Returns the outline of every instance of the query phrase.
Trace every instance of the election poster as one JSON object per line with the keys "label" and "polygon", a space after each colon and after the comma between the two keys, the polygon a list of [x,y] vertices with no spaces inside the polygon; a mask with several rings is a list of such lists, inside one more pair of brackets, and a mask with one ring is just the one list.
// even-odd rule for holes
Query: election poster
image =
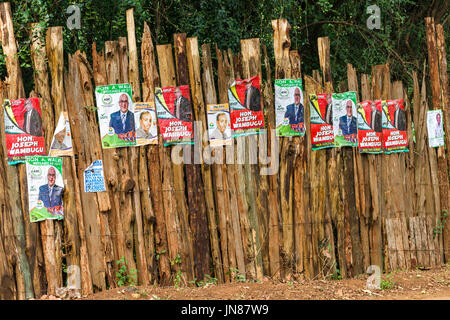
{"label": "election poster", "polygon": [[135,105],[135,121],[136,129],[135,127],[136,137],[136,146],[140,146],[150,144],[157,144],[158,140],[157,121],[154,103],[141,102],[137,102]]}
{"label": "election poster", "polygon": [[232,145],[231,126],[229,104],[208,104],[207,107],[208,134],[209,134],[210,145],[213,146]]}
{"label": "election poster", "polygon": [[332,114],[333,122],[333,127],[335,139],[335,146],[338,147],[347,146],[356,147],[358,146],[357,131],[356,92],[347,92],[343,93],[332,93],[333,115]]}
{"label": "election poster", "polygon": [[161,134],[164,142],[164,146],[176,144],[193,144],[192,108],[190,98],[189,88],[188,84],[183,86],[175,87],[155,88],[155,99],[157,116]]}
{"label": "election poster", "polygon": [[61,112],[55,131],[53,137],[49,153],[49,156],[55,157],[66,156],[73,156],[73,150],[71,133],[69,120],[67,112]]}
{"label": "election poster", "polygon": [[89,167],[84,170],[84,186],[85,192],[99,192],[106,191],[105,181],[104,176],[103,165],[102,160],[95,160]]}
{"label": "election poster", "polygon": [[439,147],[441,146],[445,146],[443,121],[442,110],[429,110],[427,113],[427,126],[429,142],[429,147]]}
{"label": "election poster", "polygon": [[304,136],[305,134],[304,111],[302,81],[301,79],[277,79],[275,82],[275,104],[276,126],[276,136]]}
{"label": "election poster", "polygon": [[111,148],[132,146],[136,145],[135,132],[135,128],[134,107],[132,99],[132,90],[130,84],[115,84],[96,87],[95,91],[97,104],[97,109],[99,121],[101,141],[103,149]]}
{"label": "election poster", "polygon": [[334,139],[335,141],[332,118],[332,99],[331,94],[327,93],[321,94],[309,94],[310,110],[310,122],[311,140],[312,150],[318,150],[320,149],[334,147]]}
{"label": "election poster", "polygon": [[403,99],[398,99],[396,100],[386,100],[381,102],[382,106],[382,118],[383,148],[385,153],[408,152],[408,143],[407,132],[406,115],[404,110]]}
{"label": "election poster", "polygon": [[364,101],[358,104],[357,112],[358,130],[358,142],[359,152],[364,153],[383,153],[382,126],[382,120],[381,101]]}
{"label": "election poster", "polygon": [[7,152],[8,164],[12,165],[25,162],[25,157],[35,155],[45,155],[45,142],[43,134],[41,112],[38,98],[31,98],[27,99],[5,100],[3,105],[4,111],[5,137]]}
{"label": "election poster", "polygon": [[264,118],[261,97],[259,75],[245,80],[237,79],[228,90],[229,104],[230,108],[231,128],[233,133],[233,137],[260,133],[258,129],[260,128],[264,128]]}
{"label": "election poster", "polygon": [[30,222],[36,222],[46,220],[60,220],[64,218],[64,210],[63,201],[64,185],[62,171],[63,158],[57,157],[35,156],[25,156],[26,165]]}

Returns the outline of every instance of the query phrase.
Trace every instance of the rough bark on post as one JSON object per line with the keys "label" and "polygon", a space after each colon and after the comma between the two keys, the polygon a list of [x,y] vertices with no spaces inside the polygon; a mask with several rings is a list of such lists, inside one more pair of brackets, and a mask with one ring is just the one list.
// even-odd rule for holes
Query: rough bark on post
{"label": "rough bark on post", "polygon": [[[157,145],[152,145],[148,146],[147,155],[147,161],[152,165],[148,165],[149,189],[152,201],[154,217],[156,221],[152,222],[150,218],[144,221],[144,230],[152,228],[152,223],[157,222],[154,224],[155,236],[155,246],[156,252],[159,256],[157,260],[159,268],[159,276],[160,284],[164,286],[168,285],[170,277],[170,266],[166,227],[166,221],[164,213],[161,172],[160,157],[160,152],[163,152],[161,138]],[[150,30],[147,24],[144,22],[144,30],[141,47],[141,55],[143,75],[143,81],[142,85],[143,93],[143,100],[149,102],[154,102],[154,95],[155,87],[159,85],[159,76],[157,71],[154,47],[151,38]],[[151,265],[151,259],[147,259],[149,265]],[[142,196],[146,196],[144,192]]]}
{"label": "rough bark on post", "polygon": [[[202,90],[202,76],[200,68],[200,58],[197,38],[188,38],[186,44],[188,65],[189,69],[190,83],[194,118],[197,126],[200,125],[200,128],[196,128],[197,132],[201,132],[200,141],[200,145],[194,146],[194,153],[198,153],[198,158],[202,159],[203,150],[208,148],[209,143],[205,136],[207,136],[207,113]],[[201,176],[204,188],[203,190],[205,205],[205,214],[208,224],[209,234],[209,239],[214,270],[216,277],[222,283],[224,278],[220,250],[216,219],[216,212],[214,200],[212,173],[213,169],[211,165],[207,164],[203,159],[201,165],[197,165],[197,170],[201,168]],[[204,87],[207,84],[203,83]],[[214,89],[214,82],[212,84]],[[195,228],[202,228],[200,226]]]}
{"label": "rough bark on post", "polygon": [[[235,247],[235,252],[229,251],[228,258],[230,262],[229,264],[229,268],[237,268],[240,274],[246,274],[246,256],[243,238],[245,235],[241,232],[239,208],[240,208],[235,179],[235,163],[229,165],[227,161],[223,166],[225,173],[223,180],[225,197],[227,194],[226,190],[228,190],[228,197],[225,198],[225,205],[229,200],[229,208],[231,217],[230,228],[232,228],[228,232],[229,243],[234,243],[229,245],[229,247]],[[222,52],[216,47],[216,51],[218,62],[217,68],[218,78],[219,103],[228,103],[228,89],[235,80],[235,76],[232,61],[229,59],[226,51]],[[234,148],[225,148],[224,158],[228,160],[228,156],[232,157],[234,162]],[[236,265],[232,264],[234,253],[235,255]],[[224,269],[225,275],[232,269]]]}
{"label": "rough bark on post", "polygon": [[[267,205],[264,209],[259,205],[261,202],[261,194],[260,192],[263,188],[265,176],[260,177],[259,166],[256,164],[251,164],[252,159],[257,159],[256,149],[250,145],[257,145],[258,135],[250,135],[236,138],[236,140],[240,140],[245,143],[246,140],[249,145],[245,151],[245,165],[243,166],[243,172],[245,179],[245,185],[248,201],[248,209],[250,225],[251,243],[253,247],[255,270],[256,272],[254,276],[256,280],[262,280],[263,276],[263,261],[266,261],[265,252],[263,246],[264,240],[263,238],[265,227],[263,223],[263,215],[267,216]],[[259,75],[260,83],[262,79],[261,64],[260,42],[259,38],[241,40],[242,72],[243,77],[248,78]],[[263,100],[260,104],[263,105]]]}
{"label": "rough bark on post", "polygon": [[[427,17],[425,19],[428,54],[429,74],[432,92],[432,101],[433,109],[443,109],[444,117],[444,121],[448,129],[448,125],[445,112],[448,107],[448,105],[443,108],[443,98],[441,95],[441,90],[444,89],[447,94],[444,101],[448,104],[449,99],[448,94],[448,76],[447,81],[445,85],[444,81],[440,81],[439,66],[439,61],[438,59],[439,53],[436,40],[436,30],[433,18]],[[447,221],[444,231],[444,249],[447,260],[449,255],[448,251],[450,242],[448,238],[449,232],[449,220],[448,216],[449,208],[449,185],[447,161],[445,151],[445,147],[437,147],[438,168],[439,192],[440,206],[440,210],[437,215],[438,221],[445,220]],[[441,68],[445,78],[447,74],[447,70]],[[442,62],[447,57],[441,57]],[[441,88],[441,82],[445,88]],[[440,36],[440,43],[443,42]],[[449,135],[449,131],[447,130],[446,134]],[[444,213],[448,214],[444,216]]]}
{"label": "rough bark on post", "polygon": [[[224,146],[219,147],[215,147],[211,152],[215,157],[219,155],[222,162],[218,163],[214,162],[212,165],[212,176],[211,178],[214,183],[211,187],[212,188],[209,192],[213,202],[216,198],[215,206],[220,234],[220,239],[216,239],[219,250],[216,260],[216,264],[220,263],[220,265],[215,265],[217,277],[219,282],[230,281],[230,276],[228,271],[231,264],[236,268],[235,249],[232,233],[231,222],[231,215],[229,199],[229,194],[226,181],[226,167],[224,161]],[[217,104],[217,96],[215,87],[214,76],[211,58],[211,48],[209,43],[202,45],[202,60],[203,70],[202,77],[204,98],[206,105],[213,104]],[[209,219],[209,227],[213,234],[212,238],[217,236],[217,227],[216,218]],[[207,148],[213,148],[208,146],[208,142],[205,138],[204,142]],[[212,247],[214,251],[213,241],[211,241]]]}
{"label": "rough bark on post", "polygon": [[[144,183],[149,180],[144,178],[147,176],[146,163],[147,158],[145,152],[146,147],[126,148],[131,162],[130,167],[131,173],[138,173],[138,177],[133,192],[132,197],[135,223],[133,232],[135,235],[134,237],[138,276],[139,284],[146,285],[150,283],[148,268],[147,255],[153,261],[154,250],[153,246],[148,247],[152,252],[146,252],[145,247],[143,217],[145,214],[143,210],[147,211],[149,215],[153,215],[153,213],[148,212],[151,208],[150,197],[141,197],[141,192],[142,188],[146,188],[148,184],[141,185],[141,182]],[[126,13],[127,21],[128,43],[128,52],[129,60],[127,73],[129,82],[132,88],[133,101],[137,102],[141,100],[138,57],[136,42],[134,18],[134,9],[129,9]],[[153,244],[154,239],[153,228],[148,228],[149,233],[148,237],[152,240],[146,244]],[[141,160],[144,161],[141,171]],[[142,178],[147,181],[141,181]],[[144,148],[144,152],[140,151]]]}
{"label": "rough bark on post", "polygon": [[[35,71],[34,75],[35,91],[40,100],[40,106],[42,117],[42,124],[44,132],[44,137],[46,137],[45,146],[45,150],[49,150],[54,130],[54,119],[52,103],[50,93],[48,74],[46,60],[45,47],[41,41],[43,32],[40,28],[38,24],[32,24],[31,47],[31,57]],[[62,286],[62,265],[57,263],[56,250],[60,250],[61,246],[56,247],[54,226],[55,222],[52,220],[47,220],[39,223],[41,234],[47,282],[47,292],[52,295],[56,295],[56,289]],[[70,203],[67,207],[66,201],[64,201],[65,213],[66,218],[68,206],[70,210]]]}
{"label": "rough bark on post", "polygon": [[[184,153],[185,166],[185,177],[187,193],[189,221],[190,232],[192,233],[192,247],[193,253],[195,278],[199,280],[203,280],[205,274],[209,274],[210,256],[210,249],[208,235],[208,228],[205,195],[202,185],[201,165],[194,163],[195,153],[200,154],[199,150],[200,146],[192,146],[188,145],[183,147],[183,153],[187,152],[189,159]],[[203,98],[196,95],[201,95],[201,83],[190,83],[189,78],[190,75],[188,63],[188,55],[193,53],[187,45],[186,34],[175,34],[174,38],[178,85],[190,85],[191,100],[191,104],[193,111],[192,117],[194,122],[199,111],[195,112],[195,108],[200,110]],[[198,69],[197,79],[195,79],[192,73],[192,81],[200,81],[200,73]],[[198,55],[198,44],[197,46],[197,57]],[[201,130],[199,134],[204,134]],[[193,45],[192,40],[189,44]],[[192,129],[195,130],[195,125]]]}
{"label": "rough bark on post", "polygon": [[[18,299],[34,297],[32,276],[33,268],[26,254],[27,244],[26,232],[22,212],[28,211],[19,198],[22,193],[19,178],[19,173],[20,169],[16,166],[11,166],[5,163],[8,184],[7,193],[7,199],[9,200],[16,244],[18,250],[17,254],[18,262],[15,269],[23,280],[23,290],[18,290]],[[22,74],[17,55],[17,47],[14,34],[11,7],[9,2],[4,2],[0,4],[0,26],[2,47],[5,58],[7,73],[7,77],[6,82],[9,99],[25,98],[25,92],[22,80]],[[5,147],[5,155],[7,154],[6,149],[6,144]]]}
{"label": "rough bark on post", "polygon": [[[190,258],[189,250],[191,243],[184,238],[185,234],[181,224],[180,219],[187,219],[185,212],[181,207],[185,208],[184,189],[182,195],[180,189],[175,189],[174,179],[174,167],[171,160],[171,147],[163,147],[160,157],[160,163],[162,167],[162,184],[164,208],[167,232],[169,255],[170,262],[175,261],[178,255],[182,257],[181,266],[176,263],[172,264],[172,268],[174,272],[182,271],[184,279],[192,279],[194,276],[192,261]],[[157,45],[157,50],[159,71],[162,87],[176,86],[176,78],[175,69],[173,61],[172,47],[169,43],[168,45]],[[182,197],[178,200],[183,200],[181,206],[183,207],[178,206],[177,195]]]}

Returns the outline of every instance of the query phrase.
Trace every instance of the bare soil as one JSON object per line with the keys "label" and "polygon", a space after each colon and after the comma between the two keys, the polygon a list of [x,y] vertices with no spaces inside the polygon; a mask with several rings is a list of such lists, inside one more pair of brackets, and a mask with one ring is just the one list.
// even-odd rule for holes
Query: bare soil
{"label": "bare soil", "polygon": [[366,286],[369,275],[361,275],[353,279],[333,280],[289,281],[284,282],[267,279],[259,283],[247,281],[216,285],[210,284],[200,287],[163,287],[153,286],[123,287],[100,292],[87,297],[83,297],[84,300],[450,300],[450,265],[439,266],[425,270],[418,269],[406,271],[397,271],[382,275],[382,285],[389,288],[378,290],[368,290]]}

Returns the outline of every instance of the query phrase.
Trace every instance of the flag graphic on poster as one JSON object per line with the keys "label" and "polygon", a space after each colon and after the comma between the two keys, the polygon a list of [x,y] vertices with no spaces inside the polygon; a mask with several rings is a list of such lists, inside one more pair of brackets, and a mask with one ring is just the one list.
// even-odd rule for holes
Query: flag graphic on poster
{"label": "flag graphic on poster", "polygon": [[25,162],[25,156],[40,155],[45,155],[45,142],[43,134],[41,112],[38,98],[31,98],[27,99],[5,100],[3,105],[4,113],[5,139],[7,152],[8,164],[12,165]]}
{"label": "flag graphic on poster", "polygon": [[260,133],[259,128],[264,128],[264,117],[263,113],[260,89],[260,82],[259,75],[245,80],[237,79],[228,90],[228,94],[230,110],[231,128],[234,137],[245,135],[256,134]]}
{"label": "flag graphic on poster", "polygon": [[302,81],[301,79],[277,79],[275,82],[275,103],[276,125],[276,132],[277,136],[304,136],[305,134],[304,111]]}
{"label": "flag graphic on poster", "polygon": [[403,99],[398,99],[396,100],[386,100],[381,102],[382,108],[383,148],[385,153],[408,152],[409,150],[408,145],[407,130],[406,115],[404,110]]}
{"label": "flag graphic on poster", "polygon": [[154,103],[142,102],[136,102],[135,105],[135,121],[136,129],[135,127],[136,137],[136,146],[140,146],[150,144],[157,144],[158,140],[157,121]]}
{"label": "flag graphic on poster", "polygon": [[157,116],[161,134],[164,142],[164,146],[179,144],[193,144],[192,109],[190,98],[189,88],[188,84],[183,86],[175,87],[155,88],[155,99]]}
{"label": "flag graphic on poster", "polygon": [[136,145],[135,130],[134,105],[132,101],[132,90],[130,84],[115,84],[96,87],[95,91],[97,104],[97,108],[102,144],[103,149],[111,148],[132,146]]}
{"label": "flag graphic on poster", "polygon": [[106,191],[103,166],[102,160],[96,160],[87,168],[83,171],[84,177],[84,186],[85,192],[99,192]]}
{"label": "flag graphic on poster", "polygon": [[334,147],[334,134],[332,118],[332,99],[331,94],[327,93],[321,94],[309,94],[310,114],[310,122],[311,140],[312,150],[318,150],[320,149]]}
{"label": "flag graphic on poster", "polygon": [[213,146],[231,145],[232,143],[231,126],[229,106],[228,104],[207,104],[208,126],[208,130],[210,145]]}
{"label": "flag graphic on poster", "polygon": [[73,152],[72,139],[69,120],[66,112],[61,112],[55,131],[53,137],[49,153],[49,156],[55,157],[66,156],[74,156]]}
{"label": "flag graphic on poster", "polygon": [[382,127],[382,120],[381,101],[377,105],[376,101],[364,101],[358,104],[357,110],[358,132],[358,145],[360,153],[383,153]]}
{"label": "flag graphic on poster", "polygon": [[63,201],[64,185],[62,173],[62,167],[63,159],[58,157],[32,156],[25,157],[27,178],[30,221],[35,222],[49,219],[60,220],[64,218],[64,210]]}
{"label": "flag graphic on poster", "polygon": [[444,137],[445,137],[443,123],[442,110],[428,110],[427,113],[427,127],[429,142],[429,147],[437,147],[444,146],[445,142]]}
{"label": "flag graphic on poster", "polygon": [[343,93],[332,93],[333,115],[333,127],[335,138],[335,146],[338,147],[347,146],[356,147],[358,146],[357,131],[356,92],[347,92]]}

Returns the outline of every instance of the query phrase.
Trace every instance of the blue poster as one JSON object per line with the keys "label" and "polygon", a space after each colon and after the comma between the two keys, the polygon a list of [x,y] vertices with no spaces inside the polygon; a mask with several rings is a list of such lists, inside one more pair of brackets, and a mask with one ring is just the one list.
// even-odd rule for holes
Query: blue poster
{"label": "blue poster", "polygon": [[90,165],[84,172],[84,178],[85,192],[97,192],[106,191],[102,160],[97,160]]}

